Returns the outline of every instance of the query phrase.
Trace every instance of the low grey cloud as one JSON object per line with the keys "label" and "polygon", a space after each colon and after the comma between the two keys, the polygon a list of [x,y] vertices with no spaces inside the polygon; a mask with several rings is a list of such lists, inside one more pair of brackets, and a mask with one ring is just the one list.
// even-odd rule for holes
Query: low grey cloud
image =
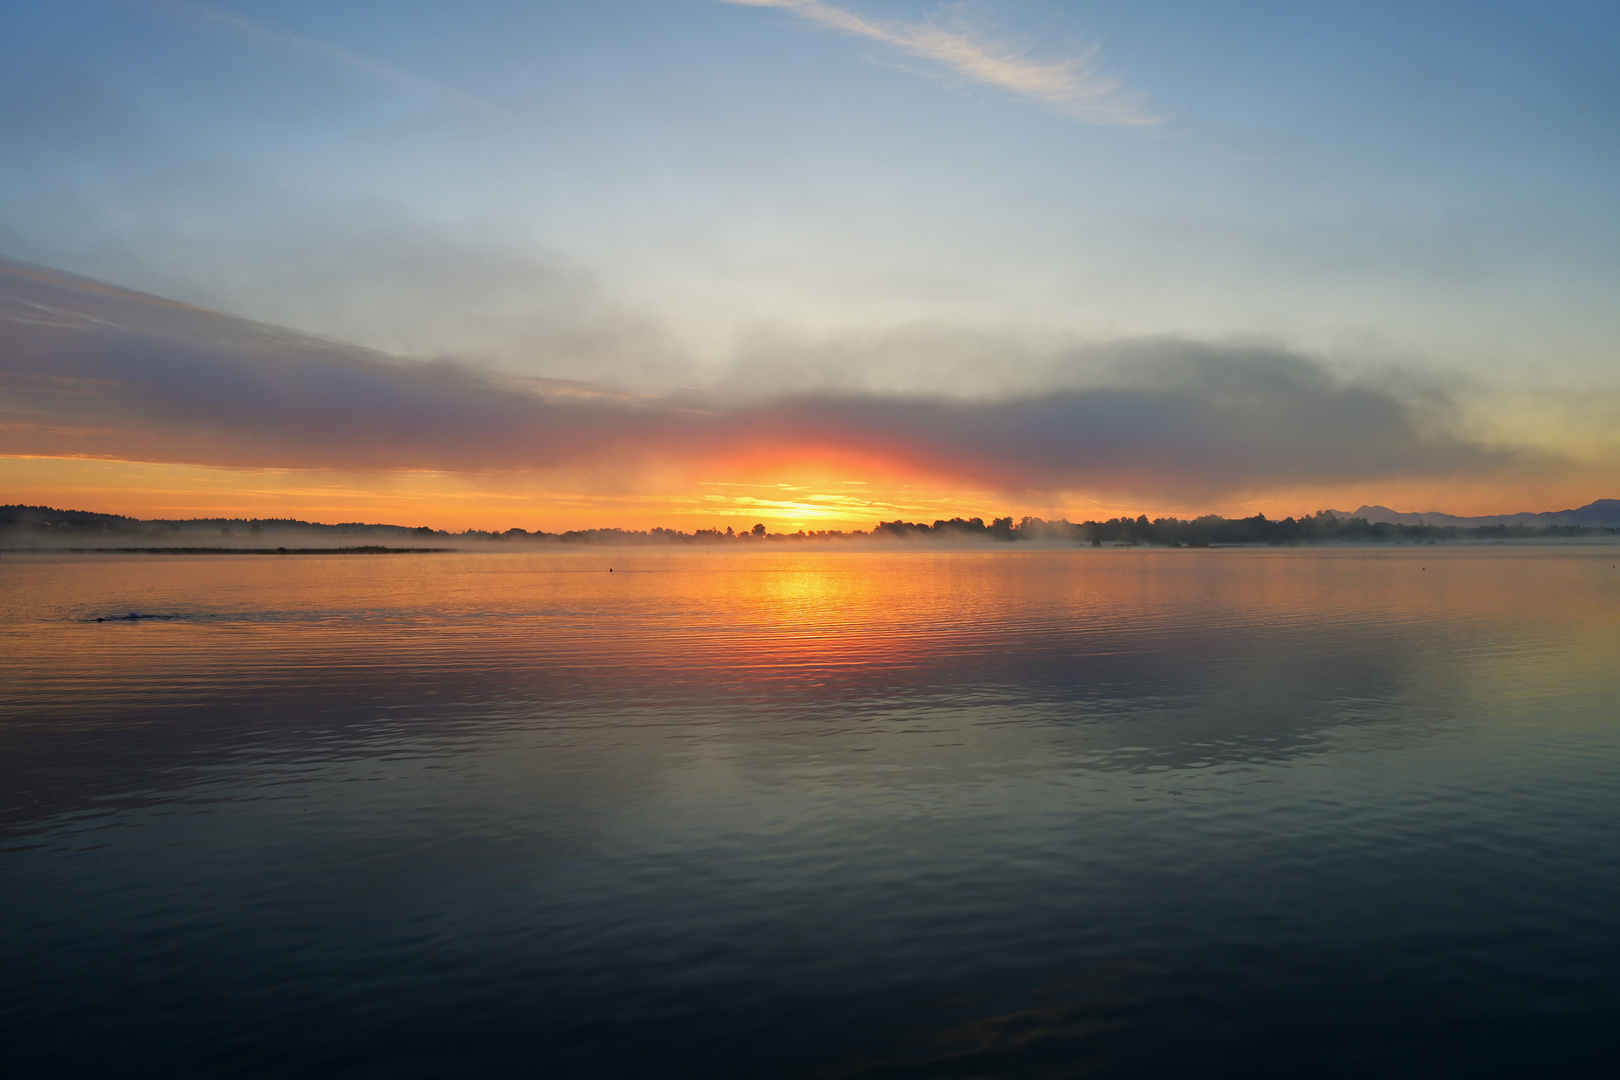
{"label": "low grey cloud", "polygon": [[443,361],[413,361],[30,268],[6,267],[0,274],[0,402],[7,411],[4,452],[94,455],[209,464],[479,471],[553,467],[618,449],[630,430],[673,433],[692,422],[692,410],[560,380],[523,379]]}
{"label": "low grey cloud", "polygon": [[1527,453],[1488,448],[1445,431],[1446,401],[1432,391],[1413,397],[1373,384],[1344,382],[1305,358],[1275,348],[1214,346],[1171,340],[1132,342],[1101,351],[1114,358],[1090,384],[989,401],[889,396],[816,396],[767,405],[760,412],[776,432],[848,446],[1006,491],[1096,490],[1194,499],[1237,491],[1354,480],[1482,475],[1525,467],[1532,460]]}
{"label": "low grey cloud", "polygon": [[1452,432],[1444,393],[1341,378],[1306,358],[1279,348],[1214,345],[1170,339],[1127,342],[1091,351],[1084,380],[992,399],[829,390],[753,397],[634,395],[583,382],[521,378],[448,361],[407,360],[25,266],[0,266],[0,453],[109,457],[235,466],[519,472],[565,469],[624,470],[649,465],[826,454],[1005,492],[1108,491],[1188,500],[1244,491],[1348,480],[1496,475],[1545,464],[1526,451],[1487,446]]}

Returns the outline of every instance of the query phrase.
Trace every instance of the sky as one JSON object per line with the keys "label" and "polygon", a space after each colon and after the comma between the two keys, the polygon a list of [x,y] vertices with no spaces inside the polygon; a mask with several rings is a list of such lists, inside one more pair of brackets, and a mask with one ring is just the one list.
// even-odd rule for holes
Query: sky
{"label": "sky", "polygon": [[1620,9],[1601,3],[1096,4],[1050,0],[672,0],[577,3],[194,3],[177,0],[3,0],[0,20],[0,500],[157,516],[285,516],[481,528],[674,527],[868,528],[876,520],[963,515],[1292,514],[1368,504],[1465,514],[1561,509],[1620,494],[1620,75]]}

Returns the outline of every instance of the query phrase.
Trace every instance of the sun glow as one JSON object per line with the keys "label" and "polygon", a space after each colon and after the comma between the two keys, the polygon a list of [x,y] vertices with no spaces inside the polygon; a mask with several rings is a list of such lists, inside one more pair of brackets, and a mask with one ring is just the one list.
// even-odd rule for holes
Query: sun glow
{"label": "sun glow", "polygon": [[448,529],[559,531],[578,528],[733,528],[743,532],[759,522],[773,532],[869,529],[879,520],[922,519],[1000,512],[993,497],[918,484],[806,477],[768,482],[742,479],[653,483],[609,494],[591,490],[582,482],[532,474],[475,474],[419,471],[353,472],[334,470],[272,470],[64,457],[0,457],[0,481],[12,502],[117,513],[144,518],[232,517],[385,522]]}
{"label": "sun glow", "polygon": [[777,472],[755,459],[704,478],[677,474],[643,477],[607,493],[591,488],[593,480],[521,473],[461,473],[408,470],[366,472],[310,469],[253,469],[86,458],[0,456],[0,481],[10,502],[117,513],[143,518],[293,518],[323,522],[368,521],[448,529],[556,531],[602,527],[747,530],[758,522],[773,532],[870,530],[878,521],[1010,516],[1080,521],[1139,516],[1192,518],[1206,513],[1281,518],[1327,509],[1352,511],[1367,503],[1462,514],[1570,508],[1588,502],[1610,478],[1579,476],[1553,490],[1533,484],[1416,482],[1311,487],[1240,495],[1197,505],[1153,504],[1096,493],[1020,494],[967,489],[874,466],[862,476],[853,463],[783,465]]}

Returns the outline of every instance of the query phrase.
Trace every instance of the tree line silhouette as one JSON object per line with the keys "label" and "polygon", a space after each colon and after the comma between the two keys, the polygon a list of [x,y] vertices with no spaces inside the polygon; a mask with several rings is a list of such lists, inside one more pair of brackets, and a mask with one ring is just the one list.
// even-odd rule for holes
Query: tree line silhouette
{"label": "tree line silhouette", "polygon": [[1369,521],[1363,517],[1342,517],[1326,510],[1299,518],[1269,519],[1263,514],[1234,520],[1211,514],[1188,520],[1172,518],[1125,517],[1078,523],[1025,517],[1015,525],[1012,518],[997,518],[987,525],[982,518],[939,520],[929,524],[898,521],[880,523],[872,533],[898,538],[972,538],[1006,542],[1031,541],[1101,545],[1154,545],[1176,547],[1206,547],[1218,545],[1279,545],[1317,543],[1464,540],[1620,535],[1620,529],[1591,526],[1521,526],[1517,525],[1459,526],[1411,525]]}
{"label": "tree line silhouette", "polygon": [[931,523],[898,520],[878,523],[871,531],[822,530],[770,533],[762,522],[740,530],[731,527],[693,530],[597,528],[554,533],[516,528],[500,531],[468,529],[460,532],[384,524],[321,524],[292,519],[231,519],[143,520],[117,515],[15,505],[0,507],[0,537],[9,543],[122,537],[173,540],[206,534],[228,538],[281,534],[324,539],[352,538],[621,545],[744,545],[831,541],[919,541],[1192,547],[1326,543],[1476,541],[1601,536],[1620,536],[1620,527],[1503,525],[1471,526],[1394,524],[1324,511],[1298,518],[1269,519],[1263,514],[1233,520],[1210,514],[1192,519],[1125,517],[1077,523],[1026,516],[1017,522],[1011,517],[937,519]]}

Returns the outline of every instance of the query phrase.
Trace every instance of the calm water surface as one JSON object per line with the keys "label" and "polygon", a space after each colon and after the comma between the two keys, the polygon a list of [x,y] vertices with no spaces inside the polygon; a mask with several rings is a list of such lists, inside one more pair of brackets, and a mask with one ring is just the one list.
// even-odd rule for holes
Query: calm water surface
{"label": "calm water surface", "polygon": [[608,552],[377,557],[7,557],[0,561],[0,1063],[11,1076],[907,1077],[1612,1075],[1620,1031],[1620,556],[1615,548],[1404,549],[1358,551]]}

